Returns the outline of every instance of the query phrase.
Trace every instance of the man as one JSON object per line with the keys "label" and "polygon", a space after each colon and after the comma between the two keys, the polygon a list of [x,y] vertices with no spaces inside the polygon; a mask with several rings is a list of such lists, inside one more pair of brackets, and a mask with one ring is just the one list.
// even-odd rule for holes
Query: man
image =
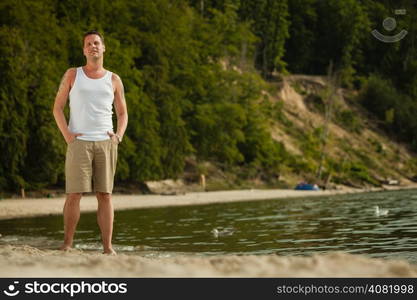
{"label": "man", "polygon": [[[80,201],[82,193],[95,191],[98,202],[97,219],[101,232],[104,254],[116,254],[112,247],[112,239],[114,212],[111,200],[111,196],[117,159],[117,148],[125,132],[128,120],[127,109],[122,81],[119,76],[103,68],[103,57],[105,50],[104,38],[98,31],[90,31],[84,34],[83,45],[83,52],[86,59],[86,65],[81,67],[68,69],[62,79],[55,100],[53,112],[57,124],[67,144],[67,148],[65,165],[66,189],[67,195],[63,211],[64,219],[64,242],[60,249],[66,251],[72,247],[74,234],[80,215]],[[113,103],[117,116],[117,133],[113,132],[112,115],[112,107]],[[68,126],[63,111],[67,102],[69,96],[70,117]]]}

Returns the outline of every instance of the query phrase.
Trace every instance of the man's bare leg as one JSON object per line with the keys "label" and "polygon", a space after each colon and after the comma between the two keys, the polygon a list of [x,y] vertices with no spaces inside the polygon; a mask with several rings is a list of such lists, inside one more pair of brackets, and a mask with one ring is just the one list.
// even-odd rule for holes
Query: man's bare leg
{"label": "man's bare leg", "polygon": [[63,212],[64,220],[64,242],[60,249],[65,251],[70,249],[72,247],[74,235],[75,233],[76,227],[80,217],[80,200],[83,194],[79,193],[68,193],[64,206]]}
{"label": "man's bare leg", "polygon": [[97,192],[96,195],[98,202],[97,217],[97,221],[99,225],[101,232],[104,254],[116,254],[112,247],[112,236],[113,228],[114,212],[112,203],[111,198],[111,194],[107,193]]}

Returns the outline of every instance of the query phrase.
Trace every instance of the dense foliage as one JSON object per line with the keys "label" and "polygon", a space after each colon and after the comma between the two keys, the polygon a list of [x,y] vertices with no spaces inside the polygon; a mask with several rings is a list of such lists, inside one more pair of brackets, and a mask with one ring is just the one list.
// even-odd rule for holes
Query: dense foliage
{"label": "dense foliage", "polygon": [[[133,182],[176,177],[183,172],[186,157],[193,156],[198,160],[212,160],[227,166],[238,165],[277,175],[286,156],[285,148],[271,138],[263,106],[266,101],[262,96],[263,79],[272,79],[276,73],[324,74],[331,60],[342,74],[344,85],[362,88],[361,98],[366,108],[384,121],[386,128],[417,147],[417,53],[414,48],[417,10],[414,1],[334,0],[146,0],[142,1],[104,0],[91,1],[69,0],[1,0],[0,8],[0,190],[16,190],[20,188],[39,188],[55,185],[62,186],[64,181],[64,161],[66,146],[53,118],[52,107],[59,82],[66,69],[85,64],[82,52],[82,33],[95,28],[104,33],[106,46],[105,67],[120,75],[125,85],[129,116],[129,124],[119,156],[117,180]],[[388,16],[396,17],[399,27],[410,31],[403,41],[390,44],[382,43],[369,35],[373,28],[381,29],[382,20]],[[395,8],[407,8],[407,15],[394,16]]]}

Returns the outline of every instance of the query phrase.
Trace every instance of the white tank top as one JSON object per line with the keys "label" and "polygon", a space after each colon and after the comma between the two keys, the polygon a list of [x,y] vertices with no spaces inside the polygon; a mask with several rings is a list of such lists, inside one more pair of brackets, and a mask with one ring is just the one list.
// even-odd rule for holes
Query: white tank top
{"label": "white tank top", "polygon": [[106,71],[105,75],[98,79],[90,79],[83,71],[82,67],[78,67],[74,84],[69,93],[70,118],[68,128],[73,133],[81,133],[82,135],[77,137],[77,139],[88,141],[100,141],[109,139],[108,131],[113,132],[113,127],[112,116],[113,112],[112,107],[114,98],[114,94],[112,84],[112,72]]}

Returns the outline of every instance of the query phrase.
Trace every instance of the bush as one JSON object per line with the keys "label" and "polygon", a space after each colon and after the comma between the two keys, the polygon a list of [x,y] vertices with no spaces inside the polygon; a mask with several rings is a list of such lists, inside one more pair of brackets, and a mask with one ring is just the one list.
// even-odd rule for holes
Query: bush
{"label": "bush", "polygon": [[365,165],[364,165],[360,162],[351,162],[348,167],[348,177],[351,178],[359,180],[362,183],[369,183],[374,185],[378,185],[378,182],[373,178],[372,178],[367,169]]}
{"label": "bush", "polygon": [[396,106],[396,102],[401,99],[402,95],[396,91],[391,82],[380,77],[376,75],[372,75],[369,79],[363,90],[360,92],[359,97],[360,101],[365,108],[379,118],[380,120],[385,121],[386,115],[386,111]]}
{"label": "bush", "polygon": [[358,117],[353,111],[349,110],[343,110],[338,112],[337,111],[335,121],[344,128],[352,132],[359,133],[363,128],[364,127],[361,121]]}
{"label": "bush", "polygon": [[396,90],[393,84],[388,80],[386,80],[376,75],[372,75],[364,88],[359,95],[359,99],[362,104],[367,110],[378,118],[384,126],[384,129],[393,133],[402,140],[410,144],[415,149],[417,149],[417,118],[415,117],[417,114],[417,105],[414,99]]}

